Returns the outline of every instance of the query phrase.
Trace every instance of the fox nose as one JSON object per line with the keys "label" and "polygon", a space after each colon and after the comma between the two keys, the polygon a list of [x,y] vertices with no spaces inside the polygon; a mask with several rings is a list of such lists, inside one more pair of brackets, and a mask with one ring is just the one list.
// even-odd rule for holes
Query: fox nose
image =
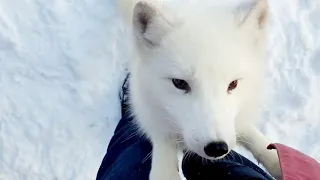
{"label": "fox nose", "polygon": [[211,142],[204,147],[204,150],[207,156],[208,155],[210,157],[219,157],[224,155],[228,153],[228,146],[225,142],[221,141],[219,142]]}

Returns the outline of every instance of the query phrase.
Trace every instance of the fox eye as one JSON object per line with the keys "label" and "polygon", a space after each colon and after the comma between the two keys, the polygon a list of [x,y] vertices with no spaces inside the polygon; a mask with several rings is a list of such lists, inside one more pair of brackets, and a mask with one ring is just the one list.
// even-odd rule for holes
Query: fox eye
{"label": "fox eye", "polygon": [[172,79],[172,82],[177,89],[184,90],[186,94],[187,93],[190,92],[191,88],[190,87],[186,81],[181,79]]}
{"label": "fox eye", "polygon": [[235,80],[231,82],[228,87],[227,91],[230,95],[231,91],[233,91],[236,87],[237,89],[238,81],[238,80]]}

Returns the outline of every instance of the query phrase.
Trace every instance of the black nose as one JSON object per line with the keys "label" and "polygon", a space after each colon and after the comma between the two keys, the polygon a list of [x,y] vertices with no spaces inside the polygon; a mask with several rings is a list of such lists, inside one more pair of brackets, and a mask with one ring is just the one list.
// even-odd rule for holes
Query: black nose
{"label": "black nose", "polygon": [[222,142],[211,142],[206,146],[204,148],[205,153],[210,157],[219,157],[224,155],[228,153],[228,145],[224,142],[220,141]]}

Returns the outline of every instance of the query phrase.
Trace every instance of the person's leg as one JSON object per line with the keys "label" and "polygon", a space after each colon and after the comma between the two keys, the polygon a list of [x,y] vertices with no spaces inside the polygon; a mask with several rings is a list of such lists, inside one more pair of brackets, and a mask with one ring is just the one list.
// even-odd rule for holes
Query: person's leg
{"label": "person's leg", "polygon": [[147,180],[149,175],[151,160],[149,157],[152,150],[152,146],[148,141],[136,134],[136,130],[132,124],[132,118],[127,115],[125,115],[120,121],[117,127],[114,135],[111,140],[106,154],[103,160],[97,175],[97,180],[124,180],[128,179],[133,180]]}
{"label": "person's leg", "polygon": [[259,167],[255,164],[246,158],[232,150],[231,153],[223,159],[216,161],[211,161],[205,160],[198,156],[194,155],[188,157],[184,157],[182,163],[182,168],[184,176],[189,180],[213,180],[211,179],[220,180],[273,180],[273,178]]}
{"label": "person's leg", "polygon": [[127,97],[127,85],[126,80],[122,89],[123,93],[121,96],[122,113],[123,115],[117,126],[113,136],[110,142],[108,147],[107,152],[102,162],[97,175],[96,180],[147,180],[148,178],[151,167],[151,158],[152,146],[148,140],[144,138],[137,134],[137,129],[133,122],[133,117],[129,115],[126,101]]}

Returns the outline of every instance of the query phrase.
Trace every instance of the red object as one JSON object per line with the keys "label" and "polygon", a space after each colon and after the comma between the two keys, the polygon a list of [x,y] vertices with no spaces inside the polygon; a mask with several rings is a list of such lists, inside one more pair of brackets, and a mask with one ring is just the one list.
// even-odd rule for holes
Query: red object
{"label": "red object", "polygon": [[276,149],[278,153],[280,164],[282,171],[282,180],[320,180],[320,164],[314,159],[294,149],[284,145],[276,143],[277,144],[270,144],[267,149]]}

